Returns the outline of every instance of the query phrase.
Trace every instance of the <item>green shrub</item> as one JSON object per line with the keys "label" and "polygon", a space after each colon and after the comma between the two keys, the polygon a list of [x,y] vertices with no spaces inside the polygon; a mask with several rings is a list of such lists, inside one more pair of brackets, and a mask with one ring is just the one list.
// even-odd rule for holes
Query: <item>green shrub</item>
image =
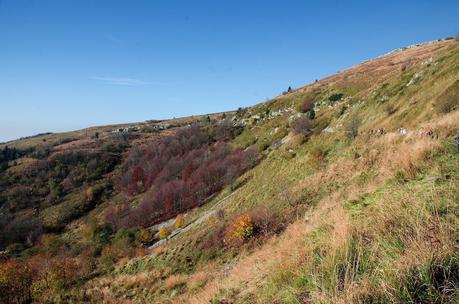
{"label": "green shrub", "polygon": [[99,258],[99,262],[102,271],[107,272],[111,271],[114,267],[115,263],[112,257],[108,255],[104,255]]}
{"label": "green shrub", "polygon": [[45,209],[42,211],[41,216],[42,217],[44,226],[53,229],[59,229],[74,220],[78,218],[88,211],[94,207],[94,204],[86,202],[85,198],[83,193],[74,192],[63,198],[63,202]]}
{"label": "green shrub", "polygon": [[18,257],[20,254],[25,248],[23,244],[21,243],[15,243],[11,244],[6,247],[6,251],[7,251],[9,256],[14,257]]}
{"label": "green shrub", "polygon": [[330,95],[328,99],[329,99],[330,102],[334,103],[342,99],[344,95],[343,93],[335,93],[331,95]]}
{"label": "green shrub", "polygon": [[59,254],[60,253],[66,252],[69,248],[69,244],[66,243],[61,237],[57,235],[48,234],[42,236],[41,241],[42,247],[42,251],[46,254],[50,256],[55,256]]}
{"label": "green shrub", "polygon": [[384,109],[384,110],[387,115],[391,115],[393,114],[398,110],[391,104],[387,104]]}
{"label": "green shrub", "polygon": [[112,245],[118,246],[117,245],[123,246],[127,246],[127,247],[135,245],[136,239],[136,235],[138,231],[138,229],[134,228],[127,229],[121,228],[123,229],[118,230],[116,234],[113,237],[112,241]]}
{"label": "green shrub", "polygon": [[110,241],[110,235],[112,232],[111,228],[107,226],[98,226],[94,231],[92,238],[92,240],[95,244],[102,245],[108,244]]}
{"label": "green shrub", "polygon": [[154,238],[154,236],[150,229],[146,228],[143,228],[139,229],[136,235],[136,237],[137,243],[141,244],[142,243],[151,243]]}

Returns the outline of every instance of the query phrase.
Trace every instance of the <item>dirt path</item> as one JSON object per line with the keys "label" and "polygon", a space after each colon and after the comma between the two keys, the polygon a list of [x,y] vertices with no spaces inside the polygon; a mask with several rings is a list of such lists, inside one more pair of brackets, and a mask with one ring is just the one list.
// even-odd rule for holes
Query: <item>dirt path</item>
{"label": "dirt path", "polygon": [[[164,244],[169,240],[178,235],[189,230],[199,224],[206,220],[211,216],[215,215],[219,207],[229,198],[239,191],[242,187],[233,192],[222,199],[208,210],[204,212],[197,218],[185,226],[177,229],[172,232],[168,237],[159,241],[147,248],[149,249],[153,249],[160,246]],[[175,222],[175,218],[168,220],[152,226],[152,229],[160,229],[161,227],[170,226]]]}

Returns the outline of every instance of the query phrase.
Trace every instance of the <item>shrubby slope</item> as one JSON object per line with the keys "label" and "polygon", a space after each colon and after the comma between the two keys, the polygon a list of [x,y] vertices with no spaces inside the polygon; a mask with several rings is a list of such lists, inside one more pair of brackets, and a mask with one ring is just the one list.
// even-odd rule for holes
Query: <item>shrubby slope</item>
{"label": "shrubby slope", "polygon": [[[451,39],[405,48],[364,63],[252,107],[233,112],[166,122],[144,123],[138,131],[114,135],[103,131],[63,142],[51,147],[17,144],[17,150],[4,153],[8,163],[2,174],[2,229],[9,229],[8,237],[0,240],[6,248],[0,270],[2,301],[69,302],[154,303],[453,303],[458,300],[459,270],[458,243],[459,154],[453,140],[459,127],[459,43]],[[32,191],[31,200],[21,196],[25,191]]]}

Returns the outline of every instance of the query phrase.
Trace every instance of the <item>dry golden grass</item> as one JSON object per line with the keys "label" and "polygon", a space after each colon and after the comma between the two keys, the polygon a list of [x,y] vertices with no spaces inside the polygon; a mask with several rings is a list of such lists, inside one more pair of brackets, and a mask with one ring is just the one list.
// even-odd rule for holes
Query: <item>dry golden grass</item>
{"label": "dry golden grass", "polygon": [[[395,175],[398,170],[402,169],[408,172],[415,169],[421,162],[427,161],[429,153],[442,148],[437,139],[421,139],[413,134],[403,137],[393,132],[360,145],[360,149],[366,149],[359,159],[349,158],[344,154],[324,168],[289,187],[289,191],[296,194],[307,188],[314,196],[326,185],[340,184],[348,186],[332,193],[321,200],[314,209],[288,227],[283,234],[270,239],[252,253],[239,255],[245,257],[228,266],[198,271],[191,275],[171,275],[160,285],[167,289],[172,289],[185,284],[188,290],[194,290],[193,294],[188,292],[173,301],[177,303],[206,303],[222,290],[239,289],[242,294],[255,293],[269,282],[281,285],[291,277],[299,274],[300,269],[314,264],[311,244],[305,241],[311,233],[323,226],[329,237],[321,240],[322,250],[328,254],[327,262],[322,267],[331,268],[342,255],[343,248],[347,248],[354,226],[350,223],[349,215],[342,205],[347,201],[359,198],[362,194],[375,191],[384,180]],[[415,217],[407,217],[406,212],[400,208],[400,202],[414,206],[420,202],[410,196],[402,199],[396,199],[389,204],[384,199],[371,216],[372,220],[367,229],[376,235],[386,233],[401,223],[418,229],[412,234],[406,235],[404,241],[408,244],[406,258],[413,264],[422,263],[428,256],[417,255],[417,251],[432,252],[430,245],[423,239],[428,231],[421,228]],[[326,290],[312,293],[307,298],[318,302],[349,303],[358,295],[370,292],[373,287],[366,279],[357,285],[352,279],[352,273],[347,273],[343,292]],[[363,187],[349,182],[355,177],[373,167],[380,175]],[[284,295],[271,294],[267,296],[262,294],[257,301],[262,304],[267,299],[271,300],[276,299],[280,301]],[[408,265],[408,261],[400,260],[389,267],[395,273]],[[133,285],[137,278],[130,277],[114,284]],[[163,253],[163,246],[155,249],[154,253],[157,257]],[[451,124],[451,119],[441,121],[442,126]],[[451,240],[440,240],[440,244],[451,244]],[[324,283],[318,278],[315,284],[319,285]],[[396,231],[403,237],[406,232]],[[441,245],[449,248],[441,251],[450,250],[450,245]],[[389,286],[381,286],[391,292]]]}
{"label": "dry golden grass", "polygon": [[265,283],[266,275],[272,272],[284,273],[278,269],[293,269],[302,264],[310,252],[305,251],[305,236],[318,227],[325,224],[329,224],[330,216],[330,212],[333,220],[334,234],[334,240],[336,247],[344,240],[347,229],[346,219],[342,208],[331,208],[337,202],[339,194],[338,193],[322,201],[319,205],[319,210],[306,214],[304,218],[297,221],[290,225],[282,235],[274,237],[269,240],[254,252],[235,264],[229,269],[222,269],[206,286],[202,291],[190,298],[188,303],[206,303],[212,299],[221,289],[229,289],[233,288],[237,289],[243,287],[245,293],[253,292]]}
{"label": "dry golden grass", "polygon": [[173,289],[183,284],[186,284],[188,280],[188,276],[179,274],[180,275],[173,275],[168,277],[164,282],[163,286],[167,289]]}
{"label": "dry golden grass", "polygon": [[447,138],[453,136],[459,129],[459,110],[440,116],[436,119],[425,124],[425,129],[429,129],[432,128],[436,134],[441,137]]}
{"label": "dry golden grass", "polygon": [[123,284],[122,285],[128,288],[138,285],[144,285],[143,283],[147,282],[149,279],[149,277],[147,273],[139,273],[141,274],[133,275],[122,275],[117,278],[114,283],[119,285]]}
{"label": "dry golden grass", "polygon": [[156,256],[159,256],[165,253],[165,248],[163,247],[157,247],[153,249],[152,254]]}
{"label": "dry golden grass", "polygon": [[122,267],[128,263],[130,259],[129,257],[123,257],[119,259],[116,264],[118,268]]}
{"label": "dry golden grass", "polygon": [[[452,48],[458,43],[452,40],[423,45],[418,47],[392,53],[386,56],[374,59],[344,70],[337,74],[325,78],[317,82],[301,88],[297,91],[306,93],[308,92],[312,92],[318,88],[329,86],[344,86],[350,84],[348,79],[354,78],[356,74],[360,80],[364,79],[368,85],[374,85],[390,77],[394,74],[400,73],[403,66],[407,64],[411,65],[416,65],[441,52]],[[286,99],[288,96],[284,96]]]}
{"label": "dry golden grass", "polygon": [[[388,178],[392,177],[400,170],[404,170],[410,178],[414,178],[420,165],[429,160],[430,153],[443,149],[438,139],[420,138],[415,133],[404,136],[395,133],[391,133],[361,145],[369,152],[357,161],[343,157],[330,164],[327,169],[318,172],[295,184],[289,191],[297,193],[306,187],[316,194],[325,183],[345,184],[354,177],[374,166],[379,173],[379,177],[362,187],[351,184],[341,192],[337,192],[321,201],[313,213],[289,226],[283,235],[271,239],[252,254],[240,261],[229,270],[217,275],[215,280],[210,282],[202,292],[190,299],[190,303],[202,303],[211,299],[222,289],[239,289],[243,286],[243,293],[253,292],[265,283],[266,276],[280,284],[295,273],[299,266],[312,265],[311,258],[312,252],[305,245],[304,238],[317,228],[325,225],[329,231],[329,237],[324,245],[329,251],[329,267],[333,267],[338,254],[347,246],[352,229],[346,210],[342,206],[343,202],[354,199],[365,193],[375,191]],[[389,231],[394,222],[417,228],[413,235],[406,235],[407,239],[403,239],[408,245],[406,258],[410,260],[410,254],[414,256],[419,252],[432,253],[431,243],[424,241],[429,230],[424,229],[416,217],[407,216],[406,211],[400,208],[400,201],[395,199],[390,206],[385,199],[381,204],[380,212],[371,216],[375,221],[367,228],[383,235]],[[350,303],[359,293],[370,292],[372,287],[367,279],[357,285],[352,279],[344,283],[344,293],[326,291],[309,295],[317,302]],[[435,235],[441,235],[445,238],[436,242],[444,247],[441,252],[451,251],[452,245],[451,231],[447,232],[440,229],[435,229]],[[449,118],[438,121],[435,126],[451,127],[453,119]],[[393,264],[394,273],[407,267],[407,261],[399,260],[400,265]],[[421,202],[413,197],[406,197],[406,204],[410,204],[413,208]],[[411,259],[412,265],[418,265],[427,259],[419,254],[417,259]],[[402,236],[407,232],[398,231]],[[353,278],[350,272],[346,277]]]}
{"label": "dry golden grass", "polygon": [[[338,134],[321,134],[311,138],[312,143],[317,145],[315,150],[293,140],[281,149],[273,151],[268,159],[249,174],[253,177],[244,188],[233,196],[222,206],[228,214],[240,213],[260,203],[268,206],[274,201],[280,201],[287,207],[286,201],[301,198],[306,192],[309,197],[319,198],[317,204],[286,228],[282,234],[274,236],[256,248],[244,248],[237,257],[223,264],[200,265],[194,274],[163,274],[158,283],[137,275],[123,277],[105,284],[129,286],[147,284],[168,290],[184,287],[185,293],[171,298],[167,296],[154,300],[177,303],[207,303],[222,291],[235,290],[240,298],[249,294],[254,294],[254,303],[277,303],[302,301],[306,303],[350,303],[369,294],[385,293],[392,302],[396,302],[396,280],[401,281],[407,267],[425,264],[434,254],[441,256],[454,250],[454,228],[428,210],[427,202],[439,202],[441,194],[433,185],[420,184],[419,188],[402,188],[411,182],[416,183],[423,168],[434,166],[433,154],[444,151],[444,140],[452,136],[459,127],[459,111],[426,120],[432,109],[426,107],[418,118],[410,120],[409,133],[403,136],[393,131],[381,136],[359,136],[352,143],[340,145],[344,139]],[[416,65],[433,55],[439,49],[447,49],[455,43],[450,41],[395,53],[382,60],[368,62],[326,79],[305,89],[307,91],[322,86],[350,82],[345,77],[356,73],[367,74],[369,83],[376,79],[381,81],[395,74],[399,75],[401,66],[414,55]],[[358,264],[363,263],[364,250],[377,269],[371,269],[371,276],[358,277]],[[296,149],[297,157],[283,161],[278,152],[290,145]],[[181,242],[179,240],[154,249],[152,254],[158,257]],[[401,171],[407,183],[387,190],[387,181],[393,182]],[[377,123],[389,130],[397,118],[393,115],[379,119]],[[437,138],[419,138],[417,130],[422,127],[426,130],[432,128]],[[306,289],[291,280],[308,277],[308,293],[301,294]],[[410,108],[409,99],[401,96],[399,107]],[[200,237],[193,230],[183,238],[195,241]],[[220,221],[210,217],[203,225],[212,227]],[[403,251],[391,243],[396,236],[403,245]],[[457,194],[457,188],[451,187],[450,202]],[[330,149],[330,155],[320,150],[321,144]],[[373,199],[360,205],[367,195]],[[356,206],[348,208],[349,202],[355,202]],[[284,191],[290,199],[285,199]]]}
{"label": "dry golden grass", "polygon": [[[387,178],[392,176],[399,171],[403,171],[409,179],[415,178],[419,168],[424,162],[428,160],[431,153],[443,149],[442,144],[439,139],[426,137],[420,137],[417,132],[412,131],[405,135],[401,135],[395,132],[389,133],[383,136],[372,139],[366,139],[365,143],[360,143],[365,146],[358,164],[358,169],[363,172],[371,168],[376,168],[380,178]],[[450,122],[451,119],[448,119],[448,127]]]}
{"label": "dry golden grass", "polygon": [[195,273],[189,278],[188,283],[188,288],[193,291],[193,290],[196,291],[204,287],[210,278],[211,274],[209,273],[209,269],[205,270],[207,271],[200,271]]}

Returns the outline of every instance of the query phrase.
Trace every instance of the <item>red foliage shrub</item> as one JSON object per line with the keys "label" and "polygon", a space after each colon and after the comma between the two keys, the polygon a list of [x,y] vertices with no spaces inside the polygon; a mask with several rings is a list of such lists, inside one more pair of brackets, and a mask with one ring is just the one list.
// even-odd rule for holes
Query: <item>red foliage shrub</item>
{"label": "red foliage shrub", "polygon": [[[212,195],[231,182],[246,170],[254,166],[257,160],[256,152],[252,150],[243,151],[239,150],[233,151],[229,145],[221,141],[216,141],[196,125],[183,130],[172,136],[165,137],[152,145],[133,150],[122,170],[123,171],[118,183],[121,188],[130,195],[145,191],[146,192],[140,204],[126,215],[123,226],[147,225],[163,219],[169,218],[201,204]],[[215,132],[222,139],[230,135],[226,129],[231,125],[220,124]],[[110,217],[113,222],[113,216]]]}
{"label": "red foliage shrub", "polygon": [[130,182],[128,188],[128,193],[131,195],[135,194],[140,191],[144,191],[143,190],[145,183],[145,179],[144,172],[143,168],[139,165],[136,165],[132,170]]}
{"label": "red foliage shrub", "polygon": [[224,120],[220,124],[219,123],[215,129],[215,139],[218,141],[225,141],[231,139],[233,135],[233,128],[230,120]]}

